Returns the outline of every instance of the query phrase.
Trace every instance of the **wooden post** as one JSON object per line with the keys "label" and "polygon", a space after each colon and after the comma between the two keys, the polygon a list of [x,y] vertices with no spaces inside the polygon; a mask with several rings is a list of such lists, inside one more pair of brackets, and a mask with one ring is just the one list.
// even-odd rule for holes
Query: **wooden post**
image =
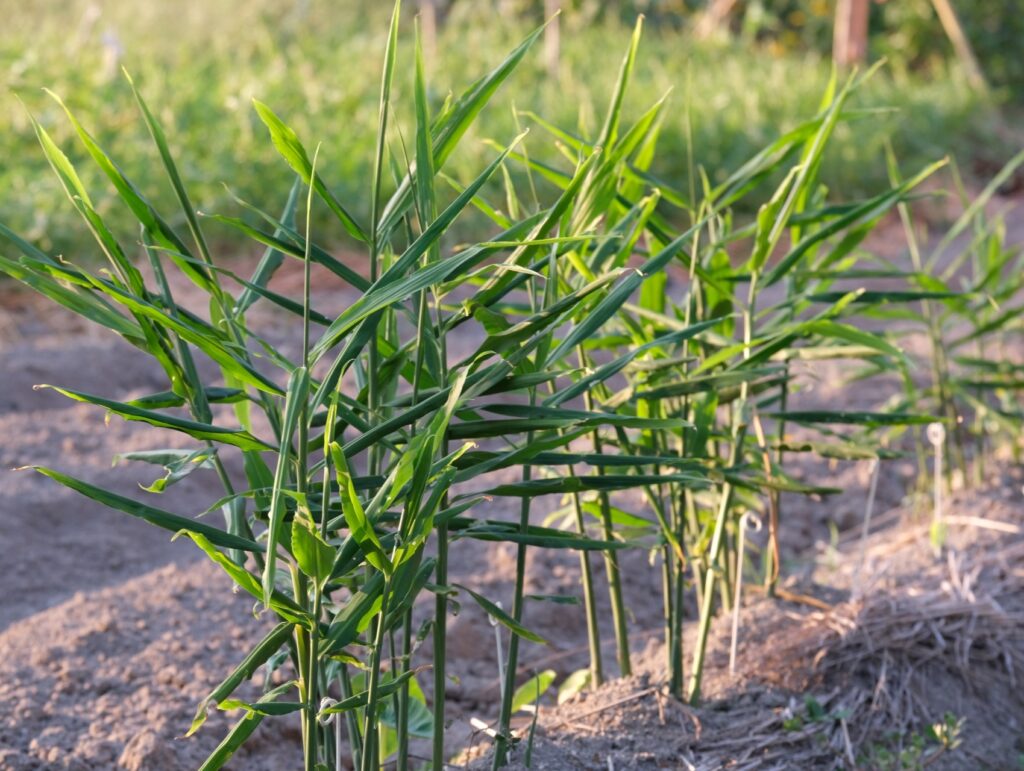
{"label": "wooden post", "polygon": [[428,68],[432,66],[436,60],[437,44],[437,0],[420,0],[420,14],[425,63]]}
{"label": "wooden post", "polygon": [[728,20],[736,6],[738,0],[712,0],[705,11],[699,16],[694,29],[695,36],[699,39],[706,39],[712,37],[727,27]]}
{"label": "wooden post", "polygon": [[986,92],[988,87],[982,71],[955,12],[950,0],[932,0],[933,6],[947,35],[952,43],[956,54],[962,65],[972,88],[980,92]]}
{"label": "wooden post", "polygon": [[545,28],[544,41],[544,57],[549,76],[553,79],[557,79],[559,74],[560,60],[560,0],[544,0],[544,9],[545,19],[549,25]]}
{"label": "wooden post", "polygon": [[867,56],[869,0],[837,0],[833,45],[833,60],[838,67],[843,68],[864,62]]}

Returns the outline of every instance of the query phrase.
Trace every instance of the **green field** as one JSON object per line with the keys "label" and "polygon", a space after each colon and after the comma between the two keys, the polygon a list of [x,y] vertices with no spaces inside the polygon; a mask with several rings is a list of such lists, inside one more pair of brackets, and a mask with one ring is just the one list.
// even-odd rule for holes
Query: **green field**
{"label": "green field", "polygon": [[[381,5],[354,0],[240,4],[219,0],[144,5],[113,2],[98,4],[43,1],[24,9],[9,2],[0,36],[0,155],[0,221],[49,248],[76,254],[86,236],[39,151],[25,108],[35,114],[76,162],[82,158],[59,107],[40,90],[48,87],[62,97],[134,181],[159,203],[169,202],[171,195],[119,67],[128,69],[162,122],[198,206],[205,211],[239,212],[226,189],[269,210],[279,210],[292,173],[275,153],[250,103],[254,96],[274,107],[312,148],[320,141],[323,174],[347,206],[360,215],[367,213],[377,95],[386,17]],[[816,53],[783,52],[744,43],[695,44],[682,32],[651,24],[646,32],[626,110],[633,115],[669,93],[654,172],[682,192],[690,189],[697,166],[716,181],[785,130],[817,113],[831,64]],[[950,153],[969,171],[979,157],[990,166],[1009,156],[992,140],[995,110],[978,101],[954,67],[919,77],[897,62],[887,64],[855,97],[854,106],[878,111],[839,126],[821,176],[840,200],[877,191],[885,185],[884,144],[889,139],[908,170]],[[445,170],[463,183],[494,154],[485,139],[506,143],[516,134],[514,105],[531,109],[561,127],[595,135],[630,29],[612,21],[583,26],[569,11],[563,21],[562,66],[558,82],[547,76],[538,47],[488,108]],[[468,73],[484,72],[541,18],[496,18],[489,3],[457,3],[440,33],[430,96],[437,107],[448,93],[465,88]],[[129,222],[88,163],[78,164],[100,212],[120,225]],[[391,140],[396,158],[410,150],[412,115],[399,113]],[[527,145],[543,159],[551,144],[545,139]],[[411,12],[400,30],[405,44],[412,35]],[[411,91],[410,78],[398,76],[396,91]],[[526,114],[519,119],[525,128],[534,123]]]}

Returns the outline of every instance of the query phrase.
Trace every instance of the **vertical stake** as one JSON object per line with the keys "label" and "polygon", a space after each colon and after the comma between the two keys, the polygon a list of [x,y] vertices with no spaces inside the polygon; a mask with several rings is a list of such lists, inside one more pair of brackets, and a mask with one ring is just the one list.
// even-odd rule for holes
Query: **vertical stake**
{"label": "vertical stake", "polygon": [[864,517],[860,542],[860,555],[853,583],[853,596],[855,600],[863,595],[861,581],[867,558],[867,543],[876,495],[878,479],[880,471],[880,458],[876,457],[871,460],[871,466],[869,488]]}
{"label": "vertical stake", "polygon": [[557,81],[560,65],[560,0],[544,0],[544,14],[549,21],[544,33],[544,57],[549,77]]}
{"label": "vertical stake", "polygon": [[[341,715],[336,713],[325,716],[321,714],[317,716],[321,725],[328,725],[333,723],[334,727],[335,741],[335,771],[343,771],[341,745]],[[320,714],[324,710],[338,703],[335,699],[329,697],[325,697],[321,700],[320,707]]]}
{"label": "vertical stake", "polygon": [[988,92],[988,86],[982,70],[950,0],[932,0],[932,4],[962,66],[973,89],[978,92],[984,94]]}
{"label": "vertical stake", "polygon": [[[495,617],[488,614],[488,620],[490,624],[494,629],[499,676],[499,680],[501,692],[504,693],[505,687],[505,667],[504,656],[501,638],[501,630]],[[502,604],[499,600],[496,604],[499,609],[502,609]]]}
{"label": "vertical stake", "polygon": [[737,550],[736,585],[732,621],[729,667],[730,675],[734,675],[738,643],[739,620],[741,608],[743,570],[745,546],[745,531],[750,528],[759,533],[763,526],[761,519],[755,513],[748,511],[740,518]]}
{"label": "vertical stake", "polygon": [[425,58],[430,68],[436,67],[437,49],[437,0],[420,0],[420,18],[422,27]]}
{"label": "vertical stake", "polygon": [[862,62],[866,59],[869,10],[869,0],[837,0],[833,39],[833,61],[838,68],[845,68]]}
{"label": "vertical stake", "polygon": [[937,557],[940,553],[946,536],[943,514],[942,484],[943,464],[943,458],[945,449],[946,431],[942,423],[934,422],[927,426],[926,435],[934,450],[934,468],[933,517],[930,535],[933,548]]}

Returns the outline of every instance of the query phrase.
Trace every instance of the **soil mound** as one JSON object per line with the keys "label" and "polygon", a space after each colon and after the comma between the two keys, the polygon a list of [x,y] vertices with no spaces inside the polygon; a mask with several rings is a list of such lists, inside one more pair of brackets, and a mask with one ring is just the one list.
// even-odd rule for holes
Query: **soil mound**
{"label": "soil mound", "polygon": [[[1018,477],[1007,477],[999,486],[958,496],[947,519],[948,536],[941,556],[936,556],[929,539],[929,523],[909,508],[897,512],[864,544],[852,542],[774,600],[760,600],[743,609],[736,675],[728,673],[729,619],[720,617],[713,628],[703,706],[695,709],[667,697],[663,646],[649,645],[633,678],[614,681],[594,692],[580,694],[558,707],[542,708],[531,742],[528,727],[521,727],[515,768],[590,769],[676,768],[699,769],[912,768],[968,769],[1017,767],[1024,716],[1024,697],[1016,681],[1024,665],[1024,501]],[[486,750],[466,753],[469,769],[490,768]]]}

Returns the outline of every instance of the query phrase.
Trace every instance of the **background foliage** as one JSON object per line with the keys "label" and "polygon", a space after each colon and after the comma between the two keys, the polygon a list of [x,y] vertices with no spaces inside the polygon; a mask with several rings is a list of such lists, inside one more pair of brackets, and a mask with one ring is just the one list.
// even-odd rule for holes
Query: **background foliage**
{"label": "background foliage", "polygon": [[[287,2],[213,0],[155,4],[42,0],[27,6],[3,0],[5,22],[0,34],[0,154],[11,161],[0,166],[0,218],[47,248],[68,252],[82,246],[69,206],[54,206],[58,191],[34,149],[35,139],[20,97],[62,144],[70,138],[43,86],[60,93],[105,143],[116,134],[123,166],[157,202],[172,201],[118,72],[125,65],[155,104],[172,146],[186,162],[198,207],[206,211],[238,213],[225,189],[261,205],[277,209],[282,201],[262,199],[263,191],[287,189],[287,175],[264,142],[250,100],[256,97],[289,116],[300,135],[323,143],[322,158],[343,198],[360,199],[372,175],[363,148],[375,132],[376,85],[386,21],[380,4],[360,0]],[[672,91],[654,173],[685,189],[694,167],[704,168],[715,182],[799,119],[816,111],[829,74],[830,3],[819,0],[740,3],[732,39],[697,43],[686,31],[701,3],[669,1],[606,3],[576,0],[564,4],[560,83],[552,82],[537,50],[526,59],[518,77],[506,85],[504,102],[525,106],[582,135],[594,133],[636,12],[651,16],[627,109],[637,109]],[[852,105],[888,110],[882,115],[840,126],[822,168],[822,179],[843,201],[885,188],[883,148],[888,139],[907,164],[920,164],[949,153],[967,169],[997,167],[1010,154],[998,140],[996,108],[978,102],[946,55],[948,45],[924,10],[925,0],[881,4],[874,12],[873,54],[891,56],[890,64],[859,91]],[[442,5],[443,22],[432,69],[431,103],[437,108],[448,91],[461,91],[468,73],[485,70],[541,19],[541,3],[453,1]],[[992,80],[1012,84],[1022,66],[1011,45],[1020,16],[1007,12],[1013,0],[987,0],[992,12],[963,14],[965,23],[985,40],[977,49]],[[486,113],[448,169],[464,183],[489,154],[484,138],[506,143],[518,130],[511,110]],[[96,201],[100,212],[118,219],[109,196]],[[411,113],[394,116],[411,143]],[[412,33],[411,12],[403,23],[399,38],[407,42]],[[998,36],[982,34],[995,20]]]}

